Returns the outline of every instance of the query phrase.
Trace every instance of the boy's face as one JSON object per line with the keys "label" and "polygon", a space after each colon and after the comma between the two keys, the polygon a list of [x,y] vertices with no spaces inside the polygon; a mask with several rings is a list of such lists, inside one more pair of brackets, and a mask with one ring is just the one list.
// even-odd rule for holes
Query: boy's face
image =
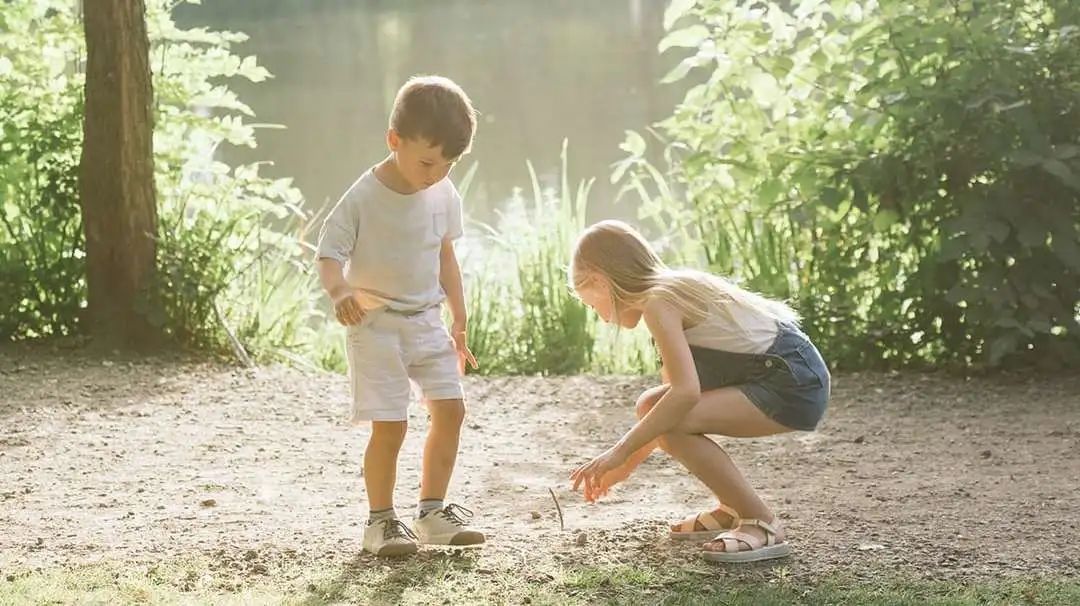
{"label": "boy's face", "polygon": [[457,160],[447,160],[442,153],[442,146],[432,146],[427,140],[420,138],[403,138],[395,131],[391,129],[388,135],[388,144],[397,157],[397,165],[404,179],[417,191],[429,188],[446,177]]}

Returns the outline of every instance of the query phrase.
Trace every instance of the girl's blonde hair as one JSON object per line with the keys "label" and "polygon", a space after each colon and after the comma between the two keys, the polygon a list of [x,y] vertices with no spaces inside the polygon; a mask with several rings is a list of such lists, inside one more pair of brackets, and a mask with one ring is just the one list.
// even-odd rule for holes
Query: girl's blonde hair
{"label": "girl's blonde hair", "polygon": [[718,305],[736,305],[753,314],[783,322],[798,323],[798,314],[785,303],[772,300],[742,288],[728,280],[706,272],[668,268],[638,231],[622,221],[605,220],[588,227],[575,244],[570,271],[571,284],[575,291],[586,285],[598,275],[604,277],[610,285],[611,294],[616,310],[632,305],[639,306],[651,297],[659,297],[676,307],[692,325],[700,322]]}

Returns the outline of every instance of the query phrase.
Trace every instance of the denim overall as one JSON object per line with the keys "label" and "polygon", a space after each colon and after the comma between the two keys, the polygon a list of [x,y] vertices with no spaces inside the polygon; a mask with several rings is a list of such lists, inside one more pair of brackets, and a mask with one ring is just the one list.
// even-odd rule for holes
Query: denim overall
{"label": "denim overall", "polygon": [[764,354],[735,353],[691,345],[690,349],[697,371],[702,392],[729,386],[737,387],[765,414],[782,425],[797,430],[812,431],[823,416],[830,393],[831,376],[823,359],[817,349],[796,325],[780,322],[775,340]]}

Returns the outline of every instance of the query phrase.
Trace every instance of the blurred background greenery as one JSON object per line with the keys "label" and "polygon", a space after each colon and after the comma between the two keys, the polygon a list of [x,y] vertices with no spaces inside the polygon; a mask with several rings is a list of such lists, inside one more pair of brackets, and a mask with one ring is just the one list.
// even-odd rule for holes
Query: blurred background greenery
{"label": "blurred background greenery", "polygon": [[[452,175],[465,195],[470,234],[460,247],[471,313],[470,341],[485,373],[638,373],[656,370],[647,334],[604,328],[567,292],[565,270],[571,241],[585,223],[611,215],[639,223],[671,262],[711,269],[794,304],[834,368],[927,367],[968,369],[1036,366],[1052,369],[1080,366],[1080,24],[1080,7],[1066,0],[1008,3],[848,0],[757,2],[733,0],[494,2],[265,1],[258,3],[147,1],[155,95],[155,157],[159,211],[158,282],[148,302],[164,331],[183,347],[228,354],[231,334],[253,358],[341,370],[343,340],[311,271],[311,246],[322,213],[359,173],[385,155],[382,139],[393,92],[412,73],[440,73],[454,78],[469,92],[482,115],[474,151]],[[76,3],[56,0],[10,0],[0,15],[0,341],[81,335],[85,288],[77,176],[81,131],[83,39]]]}

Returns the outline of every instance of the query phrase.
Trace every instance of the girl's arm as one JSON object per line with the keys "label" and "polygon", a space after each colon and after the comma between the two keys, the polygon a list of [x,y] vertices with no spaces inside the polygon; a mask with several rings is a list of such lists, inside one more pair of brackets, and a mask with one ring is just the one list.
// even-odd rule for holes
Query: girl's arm
{"label": "girl's arm", "polygon": [[653,299],[646,305],[643,316],[649,330],[656,342],[664,361],[663,372],[670,387],[653,408],[622,437],[615,447],[623,458],[628,458],[638,451],[675,427],[700,399],[700,385],[693,359],[683,331],[681,313],[671,305],[661,299]]}

